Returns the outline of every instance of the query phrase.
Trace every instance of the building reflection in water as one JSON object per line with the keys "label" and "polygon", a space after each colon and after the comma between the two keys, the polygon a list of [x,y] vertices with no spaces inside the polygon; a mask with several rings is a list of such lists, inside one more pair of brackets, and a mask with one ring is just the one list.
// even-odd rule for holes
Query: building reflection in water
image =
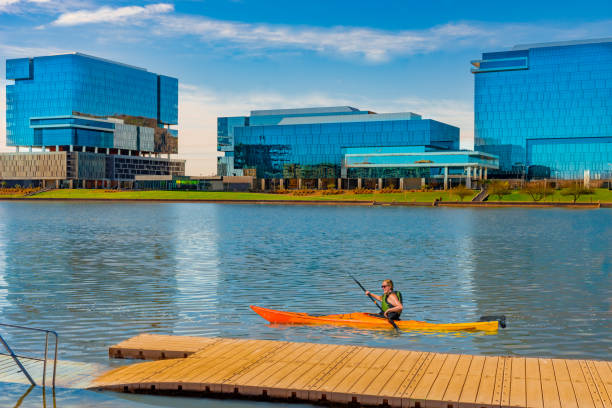
{"label": "building reflection in water", "polygon": [[[0,301],[2,305],[2,321],[10,323],[56,330],[60,337],[60,357],[69,359],[107,361],[107,346],[142,332],[171,333],[179,317],[176,301],[177,293],[174,224],[172,218],[167,216],[168,207],[161,205],[140,205],[136,208],[129,204],[1,203],[3,216],[0,220],[0,245],[3,249],[3,278],[6,283],[6,292]],[[40,352],[42,342],[24,334],[12,333],[10,338],[20,351]]]}
{"label": "building reflection in water", "polygon": [[612,339],[610,335],[610,310],[612,287],[610,268],[612,257],[612,228],[609,211],[589,211],[556,209],[546,210],[510,210],[499,209],[483,211],[479,218],[481,226],[476,234],[479,250],[474,252],[474,280],[476,297],[480,313],[507,314],[509,327],[494,337],[479,337],[474,339],[475,345],[483,354],[518,355],[539,357],[554,356],[568,358],[607,358],[605,350],[612,350]]}
{"label": "building reflection in water", "polygon": [[194,205],[172,204],[170,209],[177,232],[173,237],[176,248],[176,272],[177,298],[180,305],[179,316],[175,329],[175,334],[208,336],[212,337],[219,336],[221,328],[224,322],[223,316],[228,313],[223,310],[224,296],[231,297],[231,292],[227,291],[221,298],[218,293],[219,283],[219,262],[218,243],[220,239],[218,227],[218,205],[200,204]]}

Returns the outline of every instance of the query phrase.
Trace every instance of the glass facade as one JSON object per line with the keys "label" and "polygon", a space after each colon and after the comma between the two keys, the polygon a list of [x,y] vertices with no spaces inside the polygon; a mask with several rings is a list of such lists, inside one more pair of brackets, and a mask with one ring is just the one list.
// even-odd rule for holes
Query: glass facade
{"label": "glass facade", "polygon": [[[14,81],[6,87],[7,146],[28,146],[75,145],[108,148],[114,147],[114,136],[110,126],[87,122],[85,118],[66,118],[74,115],[99,117],[128,116],[152,119],[156,126],[173,125],[178,123],[178,79],[158,75],[139,68],[77,53],[60,55],[6,60],[6,79]],[[127,145],[138,146],[138,132],[133,132],[132,139]],[[127,137],[125,131],[121,137]]]}
{"label": "glass facade", "polygon": [[[271,113],[267,119],[265,114],[218,119],[218,150],[225,152],[225,156],[219,158],[218,175],[240,175],[247,169],[254,169],[259,178],[334,178],[341,177],[342,149],[346,147],[391,146],[423,146],[434,149],[459,149],[459,128],[409,113],[391,114],[377,114],[348,107],[342,114],[337,114],[337,108],[315,108],[311,111],[301,110],[265,111]],[[261,125],[252,125],[256,116],[255,123],[273,123]]]}
{"label": "glass facade", "polygon": [[530,168],[537,168],[539,172],[555,177],[567,179],[583,178],[585,170],[589,170],[592,178],[606,178],[612,170],[612,40],[597,40],[550,44],[539,44],[515,47],[512,51],[484,53],[481,60],[473,61],[475,78],[475,149],[499,156],[501,174],[531,172]]}
{"label": "glass facade", "polygon": [[399,146],[397,147],[380,147],[346,148],[342,149],[343,155],[343,177],[350,178],[370,178],[429,177],[443,174],[446,167],[449,174],[464,174],[467,169],[498,169],[498,158],[492,155],[476,151],[449,151],[427,148],[423,146]]}

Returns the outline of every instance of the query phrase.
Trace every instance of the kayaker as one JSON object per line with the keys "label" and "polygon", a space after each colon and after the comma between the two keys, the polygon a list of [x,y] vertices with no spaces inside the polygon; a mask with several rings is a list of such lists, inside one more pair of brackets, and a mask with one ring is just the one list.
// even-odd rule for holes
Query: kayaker
{"label": "kayaker", "polygon": [[387,279],[382,282],[381,287],[384,293],[381,297],[368,291],[365,292],[366,295],[370,295],[377,300],[381,302],[381,306],[384,316],[393,320],[399,320],[403,307],[401,300],[401,292],[393,290],[393,280]]}

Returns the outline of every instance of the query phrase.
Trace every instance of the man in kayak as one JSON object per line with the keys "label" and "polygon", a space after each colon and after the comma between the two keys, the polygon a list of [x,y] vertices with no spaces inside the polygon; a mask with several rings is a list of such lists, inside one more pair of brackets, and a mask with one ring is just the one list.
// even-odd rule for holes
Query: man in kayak
{"label": "man in kayak", "polygon": [[403,307],[401,299],[402,297],[400,291],[393,291],[393,283],[391,279],[387,279],[382,282],[381,287],[384,293],[381,297],[368,291],[365,292],[366,295],[369,295],[381,302],[381,306],[384,316],[385,317],[394,320],[399,320]]}

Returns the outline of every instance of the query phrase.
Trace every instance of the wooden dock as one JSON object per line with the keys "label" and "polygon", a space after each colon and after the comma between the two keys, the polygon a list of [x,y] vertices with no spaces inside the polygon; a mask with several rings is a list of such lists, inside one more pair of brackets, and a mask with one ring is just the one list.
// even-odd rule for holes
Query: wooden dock
{"label": "wooden dock", "polygon": [[96,388],[128,392],[210,395],[229,394],[236,396],[367,405],[388,405],[394,407],[480,408],[485,407],[594,408],[612,408],[612,362],[604,361],[460,355],[365,347],[273,341],[141,335],[111,347],[108,352],[112,357],[163,359],[158,361],[140,363],[111,370],[95,380],[92,385]]}

